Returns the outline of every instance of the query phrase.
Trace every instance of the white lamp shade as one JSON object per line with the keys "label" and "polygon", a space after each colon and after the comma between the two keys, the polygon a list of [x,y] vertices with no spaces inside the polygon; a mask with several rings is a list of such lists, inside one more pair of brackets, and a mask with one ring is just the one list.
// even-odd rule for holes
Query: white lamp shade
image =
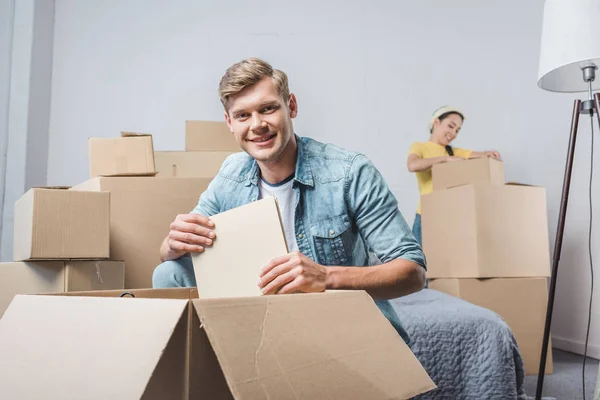
{"label": "white lamp shade", "polygon": [[[600,0],[546,0],[544,10],[538,80],[538,86],[543,89],[558,92],[580,92],[587,91],[589,86],[583,79],[582,68],[593,63],[600,68]],[[598,78],[592,83],[592,90],[600,89],[600,71],[597,71]]]}

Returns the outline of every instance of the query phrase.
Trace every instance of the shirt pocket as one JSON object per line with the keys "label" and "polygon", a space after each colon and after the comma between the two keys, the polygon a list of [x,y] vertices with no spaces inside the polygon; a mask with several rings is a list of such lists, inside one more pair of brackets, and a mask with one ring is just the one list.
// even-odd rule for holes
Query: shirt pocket
{"label": "shirt pocket", "polygon": [[342,215],[320,221],[312,226],[310,230],[316,251],[318,262],[323,265],[346,265],[351,261],[351,257],[353,245],[353,235],[350,221],[347,215]]}

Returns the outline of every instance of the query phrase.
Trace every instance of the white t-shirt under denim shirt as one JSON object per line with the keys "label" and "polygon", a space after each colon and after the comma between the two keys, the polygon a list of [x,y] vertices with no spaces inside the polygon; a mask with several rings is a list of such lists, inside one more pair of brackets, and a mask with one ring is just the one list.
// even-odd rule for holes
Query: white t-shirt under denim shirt
{"label": "white t-shirt under denim shirt", "polygon": [[268,197],[275,197],[278,201],[281,216],[289,252],[297,251],[298,247],[295,236],[294,218],[295,208],[295,193],[293,189],[293,183],[294,173],[292,175],[280,182],[275,184],[270,183],[261,178],[259,184],[259,200]]}

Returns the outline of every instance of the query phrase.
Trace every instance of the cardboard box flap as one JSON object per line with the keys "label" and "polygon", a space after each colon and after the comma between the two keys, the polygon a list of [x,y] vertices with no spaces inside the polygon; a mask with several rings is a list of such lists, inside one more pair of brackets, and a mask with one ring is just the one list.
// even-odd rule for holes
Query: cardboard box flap
{"label": "cardboard box flap", "polygon": [[35,186],[32,188],[39,189],[44,189],[61,190],[67,190],[71,188],[71,186]]}
{"label": "cardboard box flap", "polygon": [[[219,298],[253,296],[258,296],[262,294],[257,284],[261,268],[274,258],[289,254],[276,197],[268,197],[230,210],[210,217],[215,225],[214,229],[216,237],[214,246],[206,248],[204,252],[192,256],[192,260],[199,294],[200,298]],[[260,240],[247,240],[258,232],[260,232]]]}
{"label": "cardboard box flap", "polygon": [[[136,301],[105,298],[17,295],[0,321],[0,399],[33,399],[50,398],[73,399],[136,399],[157,398],[143,395],[149,386],[154,389],[157,384],[153,380],[163,378],[160,383],[173,390],[183,386],[183,381],[169,383],[165,376],[166,367],[159,362],[164,357],[174,357],[165,349],[182,344],[185,353],[186,315],[187,300],[170,300],[140,299]],[[176,334],[178,341],[170,340]]]}
{"label": "cardboard box flap", "polygon": [[331,398],[407,399],[436,387],[408,347],[364,291],[351,292],[264,296],[240,299],[205,299],[193,300],[194,308],[213,348],[233,397],[238,400],[261,398],[281,399],[286,398],[304,399]]}
{"label": "cardboard box flap", "polygon": [[152,136],[152,134],[143,133],[127,132],[121,132],[121,137],[143,137]]}

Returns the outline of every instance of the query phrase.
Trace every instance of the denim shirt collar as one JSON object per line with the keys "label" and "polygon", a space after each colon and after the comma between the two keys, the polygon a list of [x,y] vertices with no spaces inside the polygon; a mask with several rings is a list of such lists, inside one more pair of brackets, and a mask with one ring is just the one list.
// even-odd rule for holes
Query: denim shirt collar
{"label": "denim shirt collar", "polygon": [[[297,154],[296,167],[294,181],[304,185],[313,187],[314,183],[312,171],[309,163],[307,149],[305,148],[305,144],[299,136],[295,134],[295,137],[297,145]],[[260,170],[257,161],[253,159],[251,167],[247,177],[248,178],[247,185],[250,184],[257,186],[260,178]]]}

